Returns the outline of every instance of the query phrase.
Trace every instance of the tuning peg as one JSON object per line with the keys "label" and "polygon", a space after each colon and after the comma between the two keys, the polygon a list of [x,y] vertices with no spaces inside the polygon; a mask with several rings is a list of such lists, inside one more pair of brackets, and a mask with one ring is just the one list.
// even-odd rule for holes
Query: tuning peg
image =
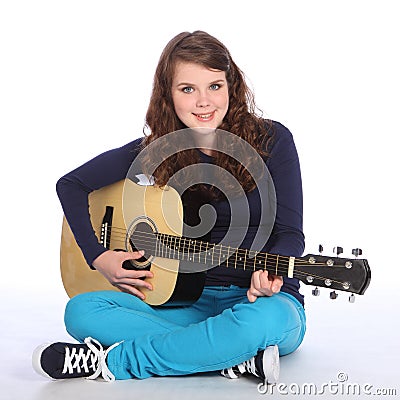
{"label": "tuning peg", "polygon": [[312,295],[317,296],[321,295],[320,294],[320,291],[318,287],[316,287],[316,288],[312,290]]}
{"label": "tuning peg", "polygon": [[338,256],[343,253],[343,248],[339,246],[333,248],[333,252]]}
{"label": "tuning peg", "polygon": [[352,249],[352,254],[356,257],[360,256],[361,254],[362,256],[362,249],[358,248],[354,248],[356,249]]}
{"label": "tuning peg", "polygon": [[353,294],[352,293],[349,297],[349,301],[350,303],[354,303],[355,301],[355,295]]}
{"label": "tuning peg", "polygon": [[321,255],[323,251],[323,246],[320,244],[319,243],[318,250]]}
{"label": "tuning peg", "polygon": [[338,295],[335,291],[331,291],[333,292],[330,292],[330,299],[334,300],[335,299],[339,296]]}

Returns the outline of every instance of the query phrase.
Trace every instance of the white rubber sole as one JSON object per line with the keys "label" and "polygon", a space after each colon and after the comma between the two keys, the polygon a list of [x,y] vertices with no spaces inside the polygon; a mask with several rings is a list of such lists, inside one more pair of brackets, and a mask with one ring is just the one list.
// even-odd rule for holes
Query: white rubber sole
{"label": "white rubber sole", "polygon": [[33,368],[38,374],[50,379],[55,380],[43,370],[41,364],[41,358],[43,351],[52,343],[44,343],[36,348],[33,353],[32,356],[32,366]]}
{"label": "white rubber sole", "polygon": [[274,384],[278,381],[280,373],[280,369],[279,350],[277,345],[272,346],[268,346],[264,351],[263,358],[263,366],[265,377],[265,382],[269,384]]}

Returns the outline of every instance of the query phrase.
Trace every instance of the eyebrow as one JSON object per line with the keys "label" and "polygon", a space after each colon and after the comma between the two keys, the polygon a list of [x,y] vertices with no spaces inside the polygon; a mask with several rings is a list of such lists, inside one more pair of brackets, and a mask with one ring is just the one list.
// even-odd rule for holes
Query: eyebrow
{"label": "eyebrow", "polygon": [[[187,82],[182,82],[180,83],[179,83],[175,86],[196,86],[195,84]],[[213,81],[209,83],[209,85],[221,83],[225,83],[226,81],[227,80],[219,79],[214,81]]]}

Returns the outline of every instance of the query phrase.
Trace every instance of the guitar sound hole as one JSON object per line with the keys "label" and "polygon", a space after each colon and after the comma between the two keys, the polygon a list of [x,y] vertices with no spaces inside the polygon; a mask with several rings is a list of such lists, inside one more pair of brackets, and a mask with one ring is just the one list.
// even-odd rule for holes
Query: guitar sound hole
{"label": "guitar sound hole", "polygon": [[150,266],[150,261],[154,254],[156,238],[153,228],[148,223],[144,222],[140,222],[130,232],[129,243],[129,251],[138,251],[142,250],[146,253],[140,258],[135,260],[131,260],[130,262],[135,268],[144,269]]}

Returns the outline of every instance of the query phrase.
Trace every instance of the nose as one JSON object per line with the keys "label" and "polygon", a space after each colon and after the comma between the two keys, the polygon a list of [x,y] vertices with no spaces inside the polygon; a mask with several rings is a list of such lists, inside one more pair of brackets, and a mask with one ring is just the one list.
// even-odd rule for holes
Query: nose
{"label": "nose", "polygon": [[198,91],[198,96],[196,100],[196,106],[202,108],[204,108],[210,105],[210,100],[207,91]]}

